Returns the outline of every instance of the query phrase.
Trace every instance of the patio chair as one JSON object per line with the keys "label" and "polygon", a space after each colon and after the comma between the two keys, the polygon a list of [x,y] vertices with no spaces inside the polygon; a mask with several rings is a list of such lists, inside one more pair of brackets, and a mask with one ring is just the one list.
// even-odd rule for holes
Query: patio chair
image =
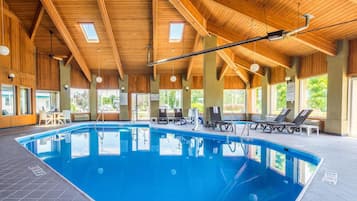
{"label": "patio chair", "polygon": [[43,123],[44,121],[45,125],[52,124],[54,123],[54,119],[52,114],[50,114],[45,111],[41,110],[39,113],[39,124],[40,126],[42,121]]}
{"label": "patio chair", "polygon": [[229,122],[222,120],[221,116],[220,107],[216,106],[212,106],[214,107],[209,107],[209,112],[210,122],[208,123],[208,127],[212,127],[214,129],[218,126],[220,129],[220,131],[233,131],[233,124],[230,122]]}
{"label": "patio chair", "polygon": [[158,121],[157,120],[158,124],[168,124],[169,120],[168,122],[167,111],[167,109],[165,108],[159,108],[159,112]]}
{"label": "patio chair", "polygon": [[62,110],[64,111],[57,116],[57,119],[61,125],[62,123],[66,124],[68,120],[70,124],[71,122],[72,124],[71,119],[71,114],[70,110]]}
{"label": "patio chair", "polygon": [[179,123],[177,124],[182,125],[186,124],[186,121],[184,117],[183,116],[182,112],[182,108],[175,108],[174,111],[174,123]]}
{"label": "patio chair", "polygon": [[285,129],[289,134],[293,134],[295,131],[299,131],[301,129],[300,127],[308,117],[311,113],[314,110],[309,109],[305,109],[301,111],[292,122],[273,122],[267,123],[263,130],[265,132],[269,132],[270,134],[273,130],[277,129],[279,132],[283,132]]}
{"label": "patio chair", "polygon": [[291,109],[286,108],[282,110],[278,116],[276,116],[274,120],[269,120],[271,121],[265,120],[260,120],[252,121],[251,125],[250,123],[250,128],[256,130],[260,125],[264,130],[264,128],[268,122],[269,123],[281,122],[285,121],[286,118],[289,113],[290,113]]}

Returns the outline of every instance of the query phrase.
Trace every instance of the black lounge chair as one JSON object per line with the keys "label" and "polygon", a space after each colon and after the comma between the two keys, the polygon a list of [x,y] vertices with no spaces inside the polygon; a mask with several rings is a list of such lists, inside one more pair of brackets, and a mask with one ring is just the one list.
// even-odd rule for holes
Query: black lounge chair
{"label": "black lounge chair", "polygon": [[186,121],[184,117],[183,118],[182,109],[180,108],[175,108],[174,111],[174,117],[175,117],[174,119],[174,123],[178,123],[180,125],[186,124]]}
{"label": "black lounge chair", "polygon": [[222,120],[221,116],[220,107],[215,106],[213,107],[209,107],[210,122],[208,123],[208,127],[212,127],[214,129],[218,126],[220,129],[220,131],[232,131],[233,133],[233,124],[230,122],[229,122]]}
{"label": "black lounge chair", "polygon": [[167,111],[165,108],[159,108],[158,124],[168,124],[169,120],[168,122]]}
{"label": "black lounge chair", "polygon": [[288,114],[290,113],[291,109],[286,108],[284,109],[280,112],[280,113],[275,119],[270,121],[264,120],[260,120],[252,121],[251,125],[250,123],[250,128],[255,130],[260,126],[264,129],[266,125],[266,124],[271,123],[275,123],[284,122]]}
{"label": "black lounge chair", "polygon": [[308,117],[311,114],[312,110],[310,109],[305,109],[301,111],[292,122],[275,122],[267,123],[263,130],[265,132],[269,132],[270,134],[273,130],[277,129],[279,132],[283,132],[285,129],[289,134],[293,134],[295,131],[299,131],[301,129],[300,127]]}

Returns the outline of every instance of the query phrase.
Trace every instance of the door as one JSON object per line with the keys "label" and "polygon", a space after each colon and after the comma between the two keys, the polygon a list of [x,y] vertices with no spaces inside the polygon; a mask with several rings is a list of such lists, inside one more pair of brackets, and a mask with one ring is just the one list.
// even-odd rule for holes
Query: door
{"label": "door", "polygon": [[131,96],[131,120],[134,121],[141,120],[145,120],[149,121],[150,119],[150,94],[142,93],[132,93]]}
{"label": "door", "polygon": [[351,88],[350,105],[350,136],[357,137],[357,104],[354,103],[357,103],[357,78],[352,78],[351,81]]}

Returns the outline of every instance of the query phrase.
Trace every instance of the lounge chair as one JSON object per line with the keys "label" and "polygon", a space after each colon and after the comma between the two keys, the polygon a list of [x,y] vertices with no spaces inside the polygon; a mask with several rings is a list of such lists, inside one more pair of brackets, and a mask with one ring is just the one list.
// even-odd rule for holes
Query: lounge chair
{"label": "lounge chair", "polygon": [[167,109],[165,108],[159,108],[159,112],[158,121],[157,120],[158,124],[168,124],[169,120],[168,122],[167,111]]}
{"label": "lounge chair", "polygon": [[233,124],[230,122],[229,122],[222,120],[221,116],[220,107],[216,106],[212,107],[209,107],[209,111],[210,121],[208,124],[208,127],[212,127],[214,130],[217,126],[219,127],[221,131],[233,131]]}
{"label": "lounge chair", "polygon": [[183,118],[182,109],[180,108],[175,108],[174,111],[175,118],[174,119],[174,123],[178,123],[180,125],[186,124],[186,121],[184,117]]}
{"label": "lounge chair", "polygon": [[286,108],[282,110],[278,116],[273,120],[268,121],[266,120],[260,120],[252,121],[251,125],[250,123],[250,128],[256,130],[260,125],[264,130],[264,126],[265,128],[266,124],[271,123],[275,123],[284,122],[288,114],[290,113],[291,109],[288,109]]}
{"label": "lounge chair", "polygon": [[283,132],[285,129],[288,133],[292,134],[296,131],[298,131],[301,129],[300,127],[308,117],[311,114],[312,110],[310,109],[305,109],[301,111],[292,122],[275,122],[267,123],[263,130],[265,132],[269,132],[270,134],[273,130],[277,129],[279,132]]}
{"label": "lounge chair", "polygon": [[42,121],[46,124],[44,125],[52,124],[54,123],[54,119],[52,114],[50,114],[45,111],[41,110],[39,113],[39,124],[40,126]]}

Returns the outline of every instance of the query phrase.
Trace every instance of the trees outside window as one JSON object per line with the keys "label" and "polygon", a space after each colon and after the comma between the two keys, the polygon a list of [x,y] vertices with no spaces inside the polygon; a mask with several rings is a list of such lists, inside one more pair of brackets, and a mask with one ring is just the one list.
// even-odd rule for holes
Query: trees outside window
{"label": "trees outside window", "polygon": [[252,101],[252,112],[255,113],[259,114],[262,113],[262,88],[260,87],[252,89],[251,88],[252,95],[251,93]]}
{"label": "trees outside window", "polygon": [[168,110],[168,112],[173,112],[173,109],[176,108],[182,108],[182,90],[159,90],[159,97],[160,95],[159,106],[162,107],[166,107]]}
{"label": "trees outside window", "polygon": [[199,112],[199,113],[203,113],[204,109],[204,91],[201,89],[195,89],[191,90],[191,108],[198,108]]}
{"label": "trees outside window", "polygon": [[223,111],[225,113],[244,113],[245,111],[246,106],[245,105],[246,93],[245,89],[234,89],[232,90],[224,90],[224,95],[223,100],[224,98]]}
{"label": "trees outside window", "polygon": [[326,117],[327,107],[327,89],[328,79],[327,75],[324,75],[320,76],[312,77],[310,78],[304,79],[300,81],[301,95],[300,109],[308,108],[313,109],[311,116],[324,118]]}
{"label": "trees outside window", "polygon": [[1,110],[2,108],[2,115],[4,116],[8,116],[15,115],[16,113],[15,88],[13,85],[3,85],[1,86],[1,90],[2,102],[1,100],[2,105]]}
{"label": "trees outside window", "polygon": [[81,89],[71,88],[70,90],[71,108],[71,112],[76,113],[85,113],[89,112],[89,90],[87,89]]}
{"label": "trees outside window", "polygon": [[118,113],[120,109],[119,90],[113,89],[99,89],[101,90],[97,90],[97,98],[98,96],[97,105],[97,112],[100,113],[100,112],[107,113]]}
{"label": "trees outside window", "polygon": [[273,114],[278,114],[280,113],[282,109],[286,108],[286,95],[287,85],[284,81],[284,83],[275,84],[271,86],[271,107],[270,107],[272,115]]}
{"label": "trees outside window", "polygon": [[60,105],[59,98],[59,92],[55,91],[45,91],[37,90],[36,93],[36,113],[40,113],[38,112],[42,110],[45,111],[52,111],[56,109],[59,109]]}

